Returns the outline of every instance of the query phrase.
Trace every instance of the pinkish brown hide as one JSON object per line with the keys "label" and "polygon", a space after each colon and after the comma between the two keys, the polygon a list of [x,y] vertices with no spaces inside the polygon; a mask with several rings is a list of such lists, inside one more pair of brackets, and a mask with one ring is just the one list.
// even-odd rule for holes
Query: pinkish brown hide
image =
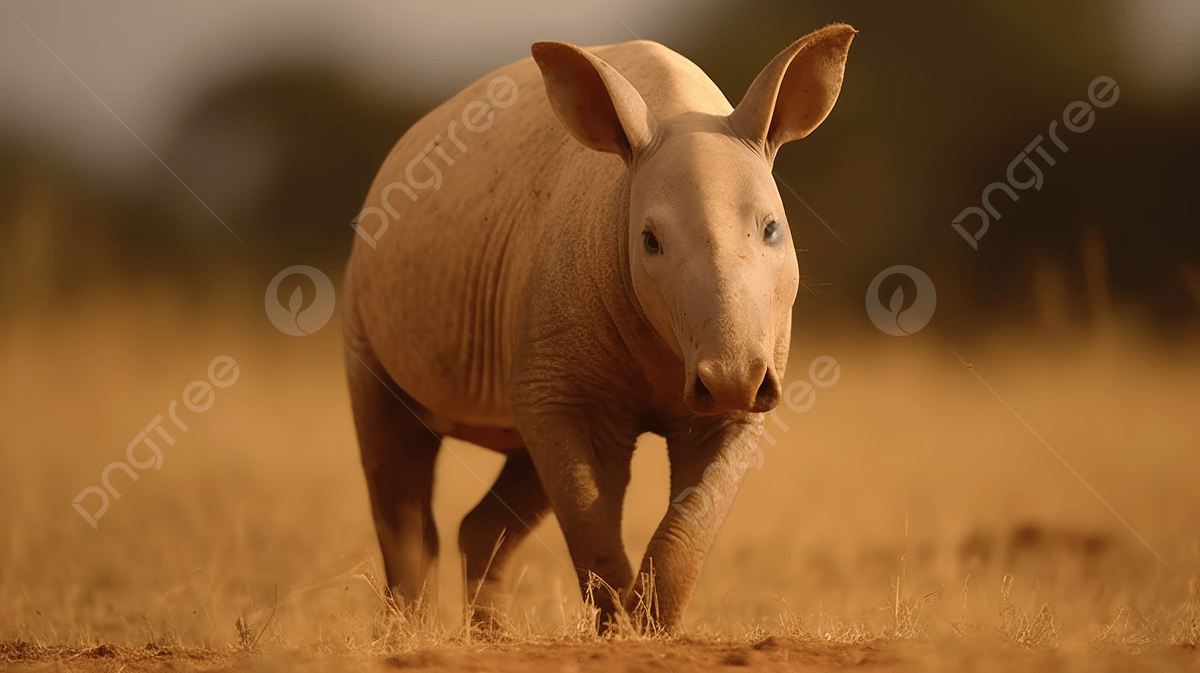
{"label": "pinkish brown hide", "polygon": [[[361,452],[389,585],[408,602],[435,596],[438,541],[431,510],[434,462],[442,436],[458,437],[508,454],[507,463],[491,491],[462,522],[459,539],[477,620],[488,624],[504,606],[504,564],[524,536],[551,510],[557,515],[582,583],[594,572],[632,606],[640,587],[621,540],[621,511],[635,439],[645,431],[667,437],[673,499],[700,484],[723,497],[684,499],[680,508],[669,507],[642,560],[642,572],[655,568],[659,620],[670,630],[678,627],[712,542],[754,453],[764,414],[778,403],[789,350],[791,311],[800,279],[791,234],[771,170],[780,145],[807,136],[825,119],[837,99],[853,28],[835,23],[788,46],[763,70],[735,109],[698,66],[656,42],[638,41],[586,49],[562,43],[538,42],[527,58],[476,82],[411,127],[384,162],[366,202],[389,226],[358,238],[345,277],[347,369]],[[619,606],[601,591],[595,599],[607,617]]]}

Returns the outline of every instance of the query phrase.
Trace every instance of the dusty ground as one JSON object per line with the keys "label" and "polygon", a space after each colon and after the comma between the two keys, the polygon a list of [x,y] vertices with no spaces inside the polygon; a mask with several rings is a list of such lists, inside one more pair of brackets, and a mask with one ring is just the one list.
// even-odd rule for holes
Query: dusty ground
{"label": "dusty ground", "polygon": [[198,670],[240,671],[311,670],[403,671],[408,670],[487,671],[523,673],[531,670],[572,672],[651,671],[691,672],[716,670],[819,671],[851,669],[898,672],[923,670],[1042,671],[1062,670],[1113,671],[1188,671],[1200,668],[1194,648],[1168,648],[1137,655],[1089,652],[1034,653],[972,642],[855,644],[827,643],[802,638],[769,636],[755,642],[735,643],[689,638],[670,642],[650,641],[523,643],[498,643],[481,646],[446,646],[387,656],[333,655],[303,651],[257,654],[183,648],[97,646],[90,648],[40,648],[27,644],[0,644],[0,661],[31,671]]}
{"label": "dusty ground", "polygon": [[[843,334],[798,334],[787,380],[808,380],[808,362],[824,354],[838,359],[842,375],[804,413],[783,409],[759,470],[752,471],[702,576],[681,638],[666,640],[628,634],[607,642],[589,634],[564,544],[553,519],[540,527],[514,562],[514,604],[506,637],[487,641],[462,629],[455,528],[499,469],[499,457],[461,443],[449,443],[440,459],[436,507],[443,544],[440,610],[432,623],[417,623],[383,608],[373,584],[376,550],[341,375],[337,324],[302,340],[272,332],[251,302],[189,304],[172,297],[147,296],[119,302],[104,300],[64,317],[20,316],[0,329],[0,522],[0,664],[35,670],[384,670],[565,671],[868,668],[882,670],[1197,670],[1200,633],[1200,498],[1193,484],[1200,469],[1197,354],[1166,351],[1133,334],[1081,335],[998,334],[983,342],[961,343],[930,328],[911,338],[882,340]],[[93,529],[69,504],[159,414],[220,354],[237,359],[241,374],[202,415],[188,412],[189,430],[165,448],[162,468],[112,476],[122,493]],[[668,503],[661,441],[647,436],[639,446],[627,506],[626,540],[636,559]],[[980,382],[980,377],[1024,420],[1024,424]],[[973,367],[968,370],[947,348],[946,341]]]}

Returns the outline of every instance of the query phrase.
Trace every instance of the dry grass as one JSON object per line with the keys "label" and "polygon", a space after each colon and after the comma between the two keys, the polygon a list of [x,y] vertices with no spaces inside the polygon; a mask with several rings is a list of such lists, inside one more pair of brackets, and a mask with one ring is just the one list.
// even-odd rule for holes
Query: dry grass
{"label": "dry grass", "polygon": [[1157,606],[1147,611],[1136,611],[1128,607],[1121,607],[1112,623],[1107,625],[1089,644],[1094,650],[1106,652],[1140,653],[1168,647],[1176,647],[1195,650],[1200,642],[1200,584],[1194,578],[1190,583],[1189,595],[1183,603],[1173,610]]}
{"label": "dry grass", "polygon": [[[933,338],[903,342],[801,337],[790,374],[800,377],[817,354],[837,357],[844,374],[806,414],[780,413],[790,428],[764,447],[765,469],[752,472],[706,566],[682,636],[653,631],[653,587],[604,639],[594,634],[595,613],[580,601],[565,546],[553,520],[541,526],[513,559],[513,605],[499,630],[469,629],[473,593],[454,572],[456,525],[482,494],[499,467],[497,456],[452,442],[440,458],[436,508],[443,541],[441,600],[436,610],[394,604],[383,590],[341,374],[337,324],[301,341],[271,332],[254,303],[235,297],[205,309],[165,296],[99,302],[74,314],[17,317],[0,334],[0,406],[6,410],[0,473],[0,503],[11,525],[0,538],[0,661],[82,670],[305,668],[370,666],[526,670],[534,668],[701,670],[730,665],[778,668],[954,659],[976,650],[1049,666],[1065,657],[1086,661],[1176,662],[1192,666],[1200,628],[1200,542],[1194,526],[1200,506],[1193,482],[1200,470],[1197,374],[1200,363],[1121,338],[1067,355],[1011,335],[968,347],[978,372],[1173,566],[1168,570]],[[68,505],[80,488],[99,482],[99,471],[217,355],[236,357],[243,373],[166,453],[162,469],[143,471],[93,530]],[[661,440],[643,438],[626,507],[626,539],[635,561],[668,504]]]}

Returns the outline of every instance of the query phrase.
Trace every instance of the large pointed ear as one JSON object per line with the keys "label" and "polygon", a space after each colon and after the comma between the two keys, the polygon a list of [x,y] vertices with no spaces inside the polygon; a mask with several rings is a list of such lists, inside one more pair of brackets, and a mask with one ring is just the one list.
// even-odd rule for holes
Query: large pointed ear
{"label": "large pointed ear", "polygon": [[555,113],[565,128],[584,145],[592,149],[621,155],[627,163],[632,161],[634,155],[650,143],[656,124],[642,97],[624,77],[598,57],[576,46],[559,42],[544,41],[532,44],[531,52],[542,73],[548,98]]}
{"label": "large pointed ear", "polygon": [[849,46],[857,31],[847,24],[833,24],[809,34],[787,47],[759,74],[729,118],[730,125],[735,132],[765,149],[768,157],[773,157],[782,144],[805,137],[821,124],[833,107],[840,92]]}

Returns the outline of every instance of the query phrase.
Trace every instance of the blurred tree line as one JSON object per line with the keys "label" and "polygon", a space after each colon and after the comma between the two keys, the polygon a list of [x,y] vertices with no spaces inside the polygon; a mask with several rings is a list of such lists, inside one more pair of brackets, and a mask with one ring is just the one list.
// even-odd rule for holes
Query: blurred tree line
{"label": "blurred tree line", "polygon": [[[1070,3],[801,3],[755,0],[731,5],[720,20],[673,47],[699,64],[735,104],[757,73],[784,45],[831,20],[848,21],[861,31],[851,51],[843,93],[831,117],[811,137],[783,149],[775,166],[812,295],[802,290],[798,306],[811,322],[864,321],[863,292],[878,270],[899,263],[924,269],[939,287],[938,323],[985,331],[1000,321],[1060,330],[1108,319],[1116,311],[1163,335],[1194,329],[1200,315],[1199,97],[1195,86],[1164,95],[1132,67],[1120,45],[1122,14],[1094,4]],[[32,302],[56,307],[97,282],[119,286],[170,285],[199,297],[229,279],[248,280],[248,293],[288,264],[313,264],[337,275],[354,236],[349,226],[383,157],[428,106],[389,99],[356,86],[348,74],[308,61],[217,83],[202,93],[157,153],[248,243],[244,249],[165,170],[142,186],[115,185],[71,159],[0,129],[0,261],[4,278],[0,311]],[[974,251],[949,224],[966,206],[978,206],[983,188],[1005,178],[1008,164],[1055,119],[1069,152],[1051,148],[1056,164],[1039,163],[1045,178],[1040,189],[1024,189],[1016,202],[997,192],[989,199],[1000,213]],[[1071,101],[1087,100],[1089,82],[1101,75],[1113,77],[1121,89],[1117,104],[1097,112],[1093,126],[1083,134],[1064,132],[1061,115]]]}

